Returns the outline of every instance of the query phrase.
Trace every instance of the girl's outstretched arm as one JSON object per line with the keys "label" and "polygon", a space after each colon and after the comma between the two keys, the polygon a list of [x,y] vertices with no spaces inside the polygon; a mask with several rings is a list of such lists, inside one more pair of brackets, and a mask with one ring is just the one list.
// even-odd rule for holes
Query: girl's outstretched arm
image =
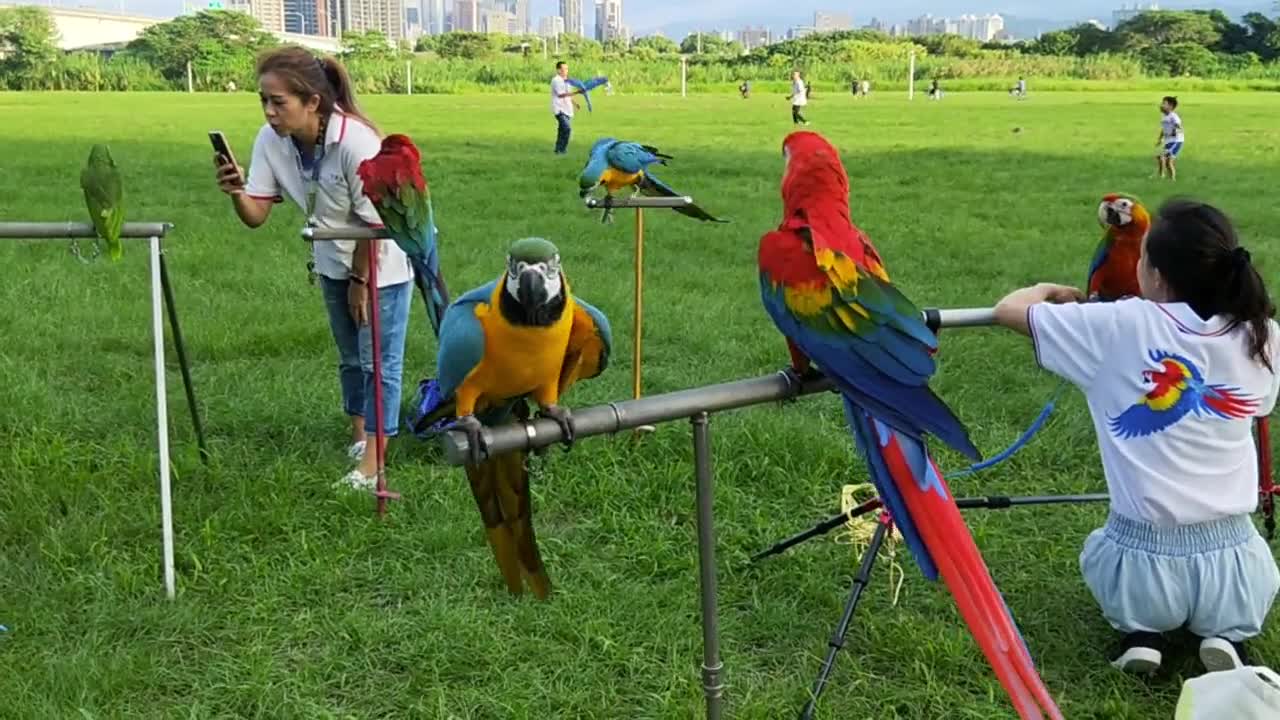
{"label": "girl's outstretched arm", "polygon": [[1033,305],[1044,302],[1056,303],[1079,302],[1085,299],[1084,293],[1079,289],[1073,287],[1048,283],[1041,283],[1036,285],[1016,290],[1005,297],[995,306],[995,319],[998,324],[1025,335],[1031,335],[1028,320],[1028,309]]}

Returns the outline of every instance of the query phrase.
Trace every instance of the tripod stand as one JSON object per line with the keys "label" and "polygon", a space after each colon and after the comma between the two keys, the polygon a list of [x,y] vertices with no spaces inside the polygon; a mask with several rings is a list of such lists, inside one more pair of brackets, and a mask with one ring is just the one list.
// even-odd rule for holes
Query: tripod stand
{"label": "tripod stand", "polygon": [[[846,636],[863,591],[869,583],[874,562],[892,525],[892,520],[886,512],[880,511],[876,528],[861,558],[841,617],[828,642],[827,652],[807,703],[799,715],[802,720],[811,720],[816,710],[818,700],[826,685],[833,670],[837,653],[843,648]],[[1014,497],[996,496],[956,499],[956,506],[961,509],[1005,509],[1018,506],[1060,504],[1078,504],[1108,501],[1108,494]],[[755,563],[829,532],[855,518],[882,509],[880,498],[874,498],[844,513],[839,513],[807,530],[779,542],[752,557],[750,562]]]}

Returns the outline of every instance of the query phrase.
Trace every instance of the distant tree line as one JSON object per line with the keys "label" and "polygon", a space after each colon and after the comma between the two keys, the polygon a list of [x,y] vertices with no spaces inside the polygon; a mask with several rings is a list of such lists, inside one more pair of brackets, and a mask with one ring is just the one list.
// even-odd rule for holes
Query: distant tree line
{"label": "distant tree line", "polygon": [[[576,65],[575,73],[608,74],[617,88],[636,92],[676,90],[680,84],[679,55],[687,56],[689,87],[695,90],[729,90],[742,80],[784,84],[792,67],[804,70],[812,83],[845,85],[853,78],[871,77],[881,88],[907,81],[907,56],[916,53],[916,79],[964,80],[975,87],[998,87],[1021,74],[1037,78],[1037,87],[1092,81],[1139,81],[1145,78],[1200,78],[1265,84],[1280,81],[1280,27],[1276,19],[1252,12],[1236,22],[1218,10],[1145,11],[1109,31],[1088,23],[1016,43],[982,43],[953,35],[895,38],[869,29],[823,33],[752,49],[713,35],[691,36],[678,43],[660,36],[601,43],[575,35],[562,35],[558,41],[539,37],[456,32],[419,38],[415,46],[391,44],[380,32],[345,33],[340,50],[362,92],[404,92],[411,81],[415,92],[514,92],[544,89],[552,59],[567,59]],[[55,25],[44,7],[0,7],[0,88],[40,90],[185,90],[189,66],[194,90],[252,89],[254,56],[279,41],[250,16],[233,11],[207,10],[148,27],[133,41],[113,54],[58,51]]]}

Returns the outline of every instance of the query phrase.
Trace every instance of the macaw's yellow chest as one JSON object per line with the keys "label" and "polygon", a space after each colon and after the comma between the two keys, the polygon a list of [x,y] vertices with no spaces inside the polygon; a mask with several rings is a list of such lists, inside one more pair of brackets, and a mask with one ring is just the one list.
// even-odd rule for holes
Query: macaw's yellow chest
{"label": "macaw's yellow chest", "polygon": [[615,192],[621,189],[632,186],[638,183],[644,172],[628,173],[611,168],[608,168],[601,174],[601,182],[610,193]]}
{"label": "macaw's yellow chest", "polygon": [[464,381],[458,392],[460,402],[467,396],[476,397],[476,409],[480,410],[508,399],[532,393],[536,402],[549,405],[558,402],[558,384],[572,327],[573,301],[570,297],[559,319],[550,326],[526,326],[513,324],[503,317],[498,305],[503,286],[500,282],[489,304],[476,306],[476,315],[484,330],[485,348],[483,359]]}

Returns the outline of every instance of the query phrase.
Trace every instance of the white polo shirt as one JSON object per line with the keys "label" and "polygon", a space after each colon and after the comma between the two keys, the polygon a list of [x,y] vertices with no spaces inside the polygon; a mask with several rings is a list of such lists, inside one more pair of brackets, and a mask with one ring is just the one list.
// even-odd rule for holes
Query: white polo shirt
{"label": "white polo shirt", "polygon": [[1185,136],[1180,117],[1176,112],[1171,112],[1163,116],[1161,121],[1162,131],[1162,135],[1165,143],[1180,142],[1185,142]]}
{"label": "white polo shirt", "polygon": [[[1252,433],[1253,417],[1269,415],[1276,404],[1279,377],[1248,355],[1248,325],[1228,329],[1230,320],[1220,315],[1204,321],[1185,303],[1159,303],[1134,298],[1108,303],[1035,304],[1027,311],[1039,365],[1077,385],[1085,394],[1093,420],[1114,513],[1160,526],[1193,524],[1252,512],[1257,506],[1258,465]],[[1280,326],[1271,320],[1270,363],[1280,370]]]}
{"label": "white polo shirt", "polygon": [[[358,119],[335,111],[326,131],[325,150],[321,163],[314,208],[306,223],[311,227],[332,228],[382,227],[381,219],[372,203],[363,193],[363,184],[357,172],[360,162],[377,154],[382,142],[373,129]],[[307,184],[312,171],[303,169],[300,155],[289,136],[280,137],[268,124],[263,124],[254,143],[245,192],[251,197],[282,202],[284,193],[306,212]],[[316,273],[332,279],[344,280],[349,277],[356,240],[311,242]],[[384,287],[412,280],[413,272],[408,258],[393,240],[381,240],[379,244],[378,287]]]}
{"label": "white polo shirt", "polygon": [[803,106],[807,105],[807,92],[803,80],[796,79],[792,83],[791,102],[793,106]]}
{"label": "white polo shirt", "polygon": [[552,108],[553,114],[564,114],[570,117],[574,115],[573,97],[560,97],[561,94],[573,92],[574,88],[568,84],[567,80],[561,78],[558,74],[551,80]]}

